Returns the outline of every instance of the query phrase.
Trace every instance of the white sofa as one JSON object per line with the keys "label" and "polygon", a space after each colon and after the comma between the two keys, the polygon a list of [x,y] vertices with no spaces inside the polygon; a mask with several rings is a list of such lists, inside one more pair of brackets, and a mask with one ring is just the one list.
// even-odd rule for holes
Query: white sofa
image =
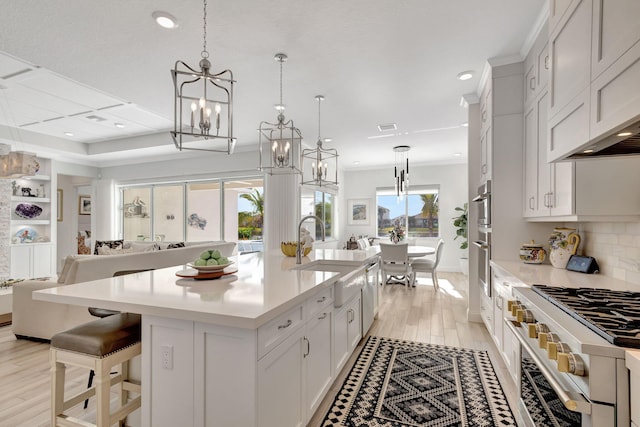
{"label": "white sofa", "polygon": [[75,255],[66,258],[64,267],[57,281],[41,281],[29,280],[13,285],[13,303],[12,326],[15,337],[46,341],[51,339],[54,334],[95,319],[89,313],[87,307],[59,304],[33,300],[31,295],[33,291],[100,279],[113,277],[115,273],[126,271],[156,269],[180,265],[194,260],[206,249],[218,249],[224,257],[232,255],[235,247],[234,242],[211,242],[193,244],[180,248],[119,254],[117,255]]}

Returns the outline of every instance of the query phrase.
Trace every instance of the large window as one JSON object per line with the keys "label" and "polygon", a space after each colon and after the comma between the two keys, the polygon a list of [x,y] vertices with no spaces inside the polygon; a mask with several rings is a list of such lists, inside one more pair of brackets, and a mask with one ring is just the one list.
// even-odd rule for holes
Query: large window
{"label": "large window", "polygon": [[[324,223],[325,229],[325,239],[334,238],[334,224],[333,220],[334,216],[336,198],[334,194],[321,191],[303,188],[301,200],[301,213],[302,217],[309,215],[314,215],[321,219]],[[305,223],[305,227],[310,230],[315,227],[315,239],[320,240],[322,236],[321,224],[316,221],[314,226],[312,219]]]}
{"label": "large window", "polygon": [[125,240],[164,241],[192,241],[224,240],[238,242],[239,252],[259,251],[263,250],[262,239],[262,226],[264,218],[263,180],[258,177],[241,180],[216,180],[178,183],[120,186],[122,213],[122,235]]}
{"label": "large window", "polygon": [[391,229],[396,225],[403,227],[409,237],[439,237],[438,204],[439,186],[416,186],[410,189],[408,196],[398,197],[392,188],[384,188],[376,190],[377,208],[377,231],[378,237],[388,237]]}

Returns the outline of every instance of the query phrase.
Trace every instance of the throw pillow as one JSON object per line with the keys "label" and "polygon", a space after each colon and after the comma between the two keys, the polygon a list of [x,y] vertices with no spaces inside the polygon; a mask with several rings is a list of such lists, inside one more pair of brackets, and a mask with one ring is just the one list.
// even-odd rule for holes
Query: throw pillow
{"label": "throw pillow", "polygon": [[185,247],[185,243],[183,242],[178,242],[176,243],[168,244],[167,249],[179,248],[181,248]]}
{"label": "throw pillow", "polygon": [[95,255],[99,255],[99,248],[103,246],[105,246],[109,248],[115,248],[119,246],[122,247],[124,243],[124,239],[119,239],[121,240],[110,240],[100,241],[96,240],[95,245],[94,253]]}
{"label": "throw pillow", "polygon": [[99,255],[118,255],[122,254],[133,253],[133,249],[129,248],[130,249],[125,249],[120,246],[119,246],[115,248],[110,248],[107,246],[103,246],[98,248],[99,252]]}
{"label": "throw pillow", "polygon": [[128,248],[132,249],[132,252],[150,252],[160,250],[159,246],[155,243],[150,244],[148,243],[139,243],[131,242],[129,246],[125,246],[125,249],[129,249]]}

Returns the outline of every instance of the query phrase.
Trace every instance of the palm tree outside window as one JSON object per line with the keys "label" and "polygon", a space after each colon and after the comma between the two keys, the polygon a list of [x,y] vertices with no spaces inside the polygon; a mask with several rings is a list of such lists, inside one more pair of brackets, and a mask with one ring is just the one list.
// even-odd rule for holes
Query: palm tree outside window
{"label": "palm tree outside window", "polygon": [[439,191],[439,186],[412,186],[407,196],[399,199],[393,188],[378,188],[376,192],[377,206],[377,231],[378,237],[387,238],[395,223],[400,223],[407,231],[407,237],[439,237],[438,205]]}

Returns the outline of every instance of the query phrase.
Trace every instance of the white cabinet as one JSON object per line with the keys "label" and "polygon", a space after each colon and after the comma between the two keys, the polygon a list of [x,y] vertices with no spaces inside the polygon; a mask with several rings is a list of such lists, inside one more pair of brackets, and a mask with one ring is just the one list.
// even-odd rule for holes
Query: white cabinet
{"label": "white cabinet", "polygon": [[260,426],[275,426],[292,427],[305,425],[303,400],[305,395],[303,360],[303,353],[305,345],[303,344],[304,330],[299,329],[264,357],[258,361],[258,418]]}
{"label": "white cabinet", "polygon": [[9,244],[11,248],[10,253],[10,277],[17,278],[50,277],[55,273],[54,250],[53,238],[55,231],[53,227],[56,217],[55,207],[56,196],[52,190],[51,175],[51,160],[37,158],[39,169],[35,175],[11,179],[11,190],[8,217],[0,219],[0,223],[7,224]]}
{"label": "white cabinet", "polygon": [[542,92],[547,90],[548,79],[550,68],[550,61],[548,43],[547,27],[545,25],[538,36],[525,60],[525,77],[524,98],[525,106],[531,104]]}
{"label": "white cabinet", "polygon": [[518,360],[517,355],[518,344],[517,339],[513,334],[509,328],[505,326],[505,318],[510,318],[511,314],[508,308],[508,302],[513,299],[512,290],[514,283],[525,286],[521,282],[506,274],[494,266],[492,266],[492,280],[494,288],[494,293],[493,297],[494,303],[494,310],[493,314],[494,320],[494,327],[492,336],[500,353],[502,356],[508,371],[511,375],[513,380],[516,381],[517,365]]}
{"label": "white cabinet", "polygon": [[306,382],[305,393],[305,406],[306,420],[310,419],[318,407],[332,383],[334,376],[332,362],[332,344],[331,339],[333,312],[332,314],[332,307],[327,307],[327,310],[317,314],[307,322],[305,337],[306,350],[304,357]]}
{"label": "white cabinet", "polygon": [[590,140],[597,139],[627,122],[637,119],[640,114],[640,92],[634,89],[640,87],[640,18],[640,3],[636,0],[594,0],[593,18],[591,88],[591,115]]}
{"label": "white cabinet", "polygon": [[549,0],[549,30],[553,30],[560,22],[562,18],[572,2],[572,0]]}
{"label": "white cabinet", "polygon": [[491,335],[493,336],[494,327],[493,308],[493,304],[492,299],[485,294],[481,292],[480,305],[480,311],[481,317],[485,326]]}
{"label": "white cabinet", "polygon": [[629,371],[630,395],[630,405],[631,411],[630,415],[631,419],[631,425],[636,426],[640,425],[640,352],[636,350],[626,350],[626,366]]}
{"label": "white cabinet", "polygon": [[564,9],[564,5],[556,5],[551,1],[551,31],[549,43],[551,60],[548,159],[554,161],[588,148],[591,144],[640,118],[640,92],[633,89],[640,86],[640,19],[640,3],[636,0],[572,0],[555,25],[554,18],[554,6]]}
{"label": "white cabinet", "polygon": [[528,218],[572,215],[574,211],[574,162],[548,163],[547,158],[547,120],[548,98],[547,92],[542,92],[525,112],[524,125],[524,151],[525,155],[524,166],[525,195],[524,200],[524,217]]}
{"label": "white cabinet", "polygon": [[591,64],[591,38],[592,0],[580,0],[572,3],[570,9],[566,11],[557,27],[550,33],[549,48],[551,60],[551,70],[549,78],[549,120],[548,160],[552,161],[558,160],[589,139],[590,77],[589,71]]}
{"label": "white cabinet", "polygon": [[50,243],[35,243],[31,244],[17,244],[11,245],[11,264],[10,262],[11,276],[14,278],[28,278],[51,277],[53,269],[52,257],[53,251],[53,245]]}
{"label": "white cabinet", "polygon": [[360,296],[356,296],[351,300],[335,312],[335,322],[333,330],[333,340],[334,352],[333,356],[334,364],[334,371],[337,375],[346,363],[350,355],[353,351],[362,337],[361,328],[361,316],[360,308],[361,300]]}
{"label": "white cabinet", "polygon": [[480,173],[479,182],[483,183],[490,179],[492,173],[491,169],[492,159],[491,153],[492,147],[492,118],[493,110],[492,105],[493,101],[492,96],[492,82],[490,76],[482,89],[480,99],[481,128],[480,147],[481,154],[480,159],[481,163],[480,168]]}

